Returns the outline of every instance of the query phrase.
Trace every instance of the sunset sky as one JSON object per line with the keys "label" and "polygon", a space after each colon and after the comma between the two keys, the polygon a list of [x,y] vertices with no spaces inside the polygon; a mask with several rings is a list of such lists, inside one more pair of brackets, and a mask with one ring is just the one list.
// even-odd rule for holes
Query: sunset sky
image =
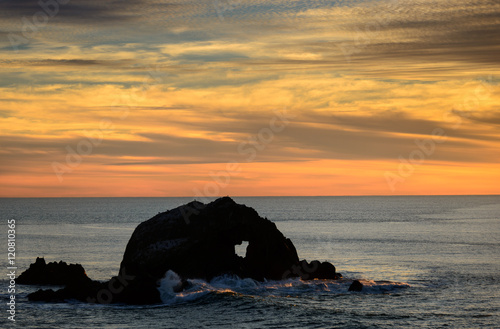
{"label": "sunset sky", "polygon": [[289,0],[103,1],[93,0],[0,0],[0,197],[120,196],[162,196],[357,195],[500,194],[500,2],[484,0],[297,1]]}

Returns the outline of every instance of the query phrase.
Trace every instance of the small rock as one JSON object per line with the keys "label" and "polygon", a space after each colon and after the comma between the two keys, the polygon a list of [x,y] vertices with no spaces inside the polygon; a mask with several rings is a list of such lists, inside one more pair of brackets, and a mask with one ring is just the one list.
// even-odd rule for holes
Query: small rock
{"label": "small rock", "polygon": [[87,276],[83,267],[79,264],[68,264],[62,261],[56,262],[46,263],[44,258],[37,257],[36,261],[16,279],[16,282],[20,284],[35,285],[58,285],[79,284],[91,282],[91,279]]}
{"label": "small rock", "polygon": [[350,286],[348,290],[349,291],[353,291],[358,292],[362,291],[363,287],[363,284],[358,280],[354,280]]}

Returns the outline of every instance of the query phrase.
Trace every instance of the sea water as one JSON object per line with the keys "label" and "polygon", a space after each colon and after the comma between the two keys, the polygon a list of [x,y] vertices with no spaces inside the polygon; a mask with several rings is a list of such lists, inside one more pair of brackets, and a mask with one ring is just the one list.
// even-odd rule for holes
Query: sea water
{"label": "sea water", "polygon": [[[167,273],[159,288],[164,303],[150,306],[99,305],[76,302],[64,303],[28,302],[26,295],[41,287],[16,285],[16,327],[31,328],[352,328],[500,328],[500,196],[397,196],[391,197],[271,197],[233,198],[238,202],[255,208],[260,215],[273,221],[285,236],[292,240],[301,259],[330,261],[345,278],[337,281],[295,279],[261,282],[229,276],[219,277],[209,282],[193,278],[189,289],[176,294],[173,289],[179,279],[174,272]],[[136,226],[158,213],[188,202],[193,198],[42,198],[38,199],[0,199],[0,207],[3,218],[0,245],[7,246],[7,220],[16,220],[16,263],[18,275],[38,257],[45,257],[47,262],[60,260],[82,264],[91,279],[105,280],[116,274],[127,242]],[[9,282],[6,275],[0,282],[1,309],[0,328],[15,327],[8,318]],[[353,279],[361,279],[365,286],[362,292],[347,292]],[[7,247],[0,262],[7,274]]]}

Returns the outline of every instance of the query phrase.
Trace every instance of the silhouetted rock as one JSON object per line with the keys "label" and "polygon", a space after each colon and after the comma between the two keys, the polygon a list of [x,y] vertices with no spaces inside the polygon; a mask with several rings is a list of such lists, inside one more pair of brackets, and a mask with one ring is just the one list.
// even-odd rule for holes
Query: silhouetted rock
{"label": "silhouetted rock", "polygon": [[[274,223],[259,216],[254,209],[235,203],[230,197],[224,197],[206,205],[196,201],[157,215],[151,219],[142,223],[137,227],[127,245],[120,269],[136,276],[153,280],[160,280],[168,270],[172,270],[184,278],[200,278],[208,280],[221,274],[230,274],[262,280],[267,279],[281,279],[284,273],[300,262],[292,242],[283,236]],[[235,252],[235,245],[248,240],[246,258],[239,257]]]}
{"label": "silhouetted rock", "polygon": [[98,302],[93,300],[92,298],[97,295],[98,291],[104,289],[105,285],[99,282],[90,280],[92,281],[81,282],[80,284],[74,282],[68,285],[62,289],[55,291],[51,289],[44,290],[40,289],[35,292],[28,295],[28,299],[31,301],[60,302],[65,302],[71,300],[77,300],[83,302]]}
{"label": "silhouetted rock", "polygon": [[[253,208],[238,204],[228,197],[224,197],[207,204],[195,201],[158,215],[140,224],[135,230],[127,245],[120,269],[143,279],[156,281],[162,278],[168,270],[172,270],[184,278],[201,278],[207,280],[223,274],[234,274],[244,278],[249,277],[261,281],[266,279],[279,280],[289,277],[300,277],[304,279],[339,279],[334,266],[327,262],[314,261],[310,264],[305,261],[300,262],[294,244],[282,234],[273,222],[259,216]],[[235,245],[248,241],[245,258],[235,254]]]}
{"label": "silhouetted rock", "polygon": [[62,261],[58,262],[53,262],[46,264],[45,259],[37,257],[36,261],[30,265],[31,266],[16,279],[17,284],[40,285],[65,285],[73,283],[77,283],[79,284],[91,281],[86,274],[84,268],[79,264],[68,264]]}
{"label": "silhouetted rock", "polygon": [[74,278],[67,283],[64,288],[55,291],[51,289],[46,290],[42,289],[28,295],[29,301],[64,302],[70,300],[75,300],[85,302],[103,304],[117,303],[134,304],[153,304],[161,302],[160,295],[156,283],[149,280],[143,280],[139,277],[132,276],[125,273],[122,275],[116,276],[105,282],[94,281],[87,278],[84,280],[78,277]]}
{"label": "silhouetted rock", "polygon": [[[160,214],[140,224],[133,233],[127,245],[120,267],[119,275],[106,282],[98,282],[90,280],[81,266],[60,262],[58,266],[65,275],[56,275],[57,281],[51,271],[47,272],[50,264],[46,265],[44,260],[38,258],[22,276],[26,276],[25,282],[32,282],[38,284],[65,284],[66,287],[57,291],[50,290],[40,290],[27,296],[30,300],[49,301],[63,301],[71,299],[94,303],[152,304],[161,302],[158,286],[167,271],[171,270],[179,275],[182,283],[175,291],[184,289],[188,284],[186,279],[199,278],[209,280],[219,275],[232,274],[244,278],[252,278],[258,280],[279,280],[292,277],[299,277],[305,280],[312,279],[336,279],[341,277],[332,264],[325,262],[299,260],[296,249],[290,239],[283,236],[274,223],[259,216],[254,209],[236,203],[228,196],[207,204],[195,201]],[[235,245],[248,241],[245,258],[235,254]]]}
{"label": "silhouetted rock", "polygon": [[348,290],[349,291],[359,292],[362,291],[363,287],[363,285],[360,281],[356,280],[354,280],[350,286]]}
{"label": "silhouetted rock", "polygon": [[341,274],[336,272],[336,269],[334,265],[328,262],[321,262],[316,260],[309,263],[305,260],[299,262],[300,268],[300,273],[296,273],[304,280],[317,279],[327,279],[334,280],[339,279],[343,276]]}
{"label": "silhouetted rock", "polygon": [[44,289],[40,289],[35,292],[28,295],[28,300],[33,301],[54,302],[64,302],[65,300],[62,295],[61,291],[63,290],[61,289],[57,291],[57,292],[51,289],[43,290]]}
{"label": "silhouetted rock", "polygon": [[[132,276],[128,275],[120,276],[121,275],[112,278],[107,284],[105,292],[98,293],[97,303],[114,303],[136,304],[140,305],[145,304],[156,304],[161,303],[160,293],[158,289],[157,281],[150,280],[149,276],[145,278],[138,276]],[[109,298],[112,299],[108,302]]]}

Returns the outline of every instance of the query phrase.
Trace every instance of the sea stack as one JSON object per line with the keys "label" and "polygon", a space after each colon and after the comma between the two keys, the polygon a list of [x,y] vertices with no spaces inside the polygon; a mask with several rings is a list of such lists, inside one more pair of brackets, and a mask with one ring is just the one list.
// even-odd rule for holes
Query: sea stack
{"label": "sea stack", "polygon": [[[285,237],[270,220],[260,217],[254,209],[237,203],[227,196],[206,204],[195,201],[158,215],[140,224],[135,230],[127,245],[119,272],[140,277],[144,280],[160,280],[168,270],[172,270],[185,279],[198,278],[209,280],[216,276],[227,274],[233,274],[243,278],[252,278],[256,280],[279,280],[291,277],[300,277],[304,279],[335,279],[339,276],[335,271],[335,267],[329,263],[300,261],[296,250],[291,240]],[[240,244],[244,241],[248,242],[245,258],[235,254],[235,246]]]}
{"label": "sea stack", "polygon": [[[227,196],[206,204],[196,201],[159,214],[137,226],[127,245],[118,275],[105,282],[93,281],[87,278],[82,267],[70,265],[69,277],[65,277],[66,287],[56,291],[50,290],[40,290],[27,296],[30,300],[59,302],[74,299],[85,302],[96,303],[156,304],[161,302],[158,285],[168,271],[174,271],[182,279],[175,292],[183,290],[188,284],[188,279],[203,279],[208,281],[215,277],[223,275],[235,275],[241,278],[251,278],[259,281],[270,280],[281,280],[296,277],[306,280],[319,279],[337,279],[341,277],[332,264],[327,262],[299,260],[298,254],[291,240],[285,237],[270,220],[260,217],[254,209],[237,203]],[[43,259],[39,259],[19,278],[26,278],[25,284],[36,284],[51,274]],[[248,242],[245,258],[235,254],[235,245],[242,244],[243,240]],[[64,270],[67,266],[63,263],[59,263]]]}

